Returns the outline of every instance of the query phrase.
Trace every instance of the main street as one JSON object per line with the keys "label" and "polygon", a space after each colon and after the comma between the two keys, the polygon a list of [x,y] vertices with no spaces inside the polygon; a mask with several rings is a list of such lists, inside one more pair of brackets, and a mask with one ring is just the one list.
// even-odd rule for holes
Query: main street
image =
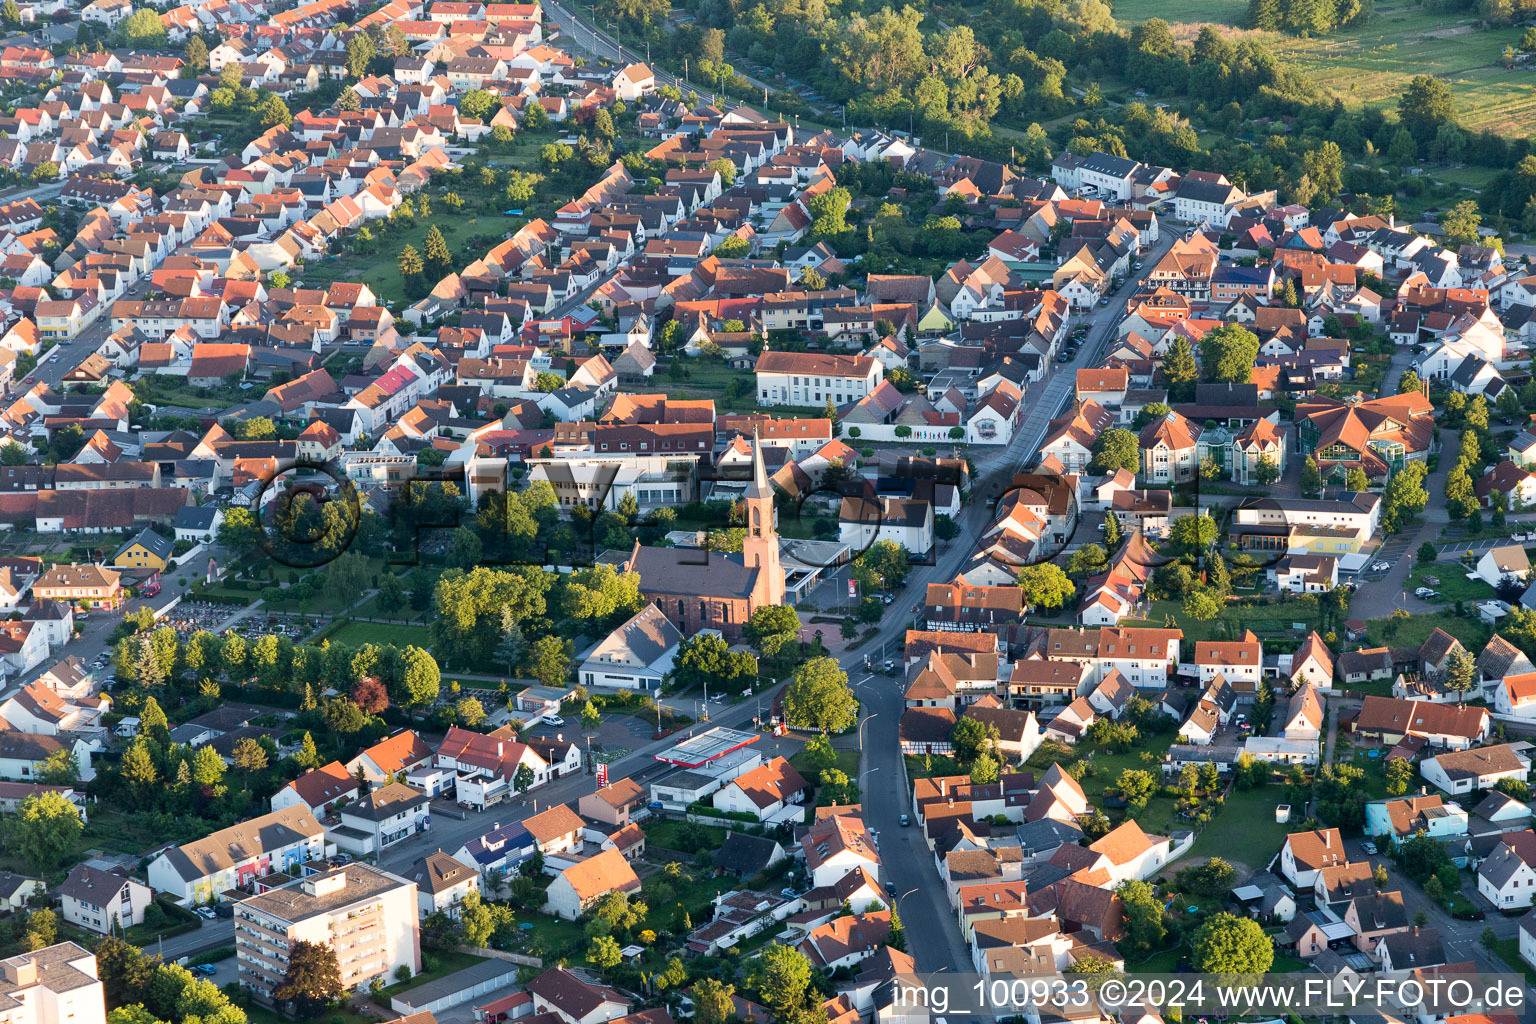
{"label": "main street", "polygon": [[[921,971],[971,971],[969,948],[961,937],[957,912],[951,908],[936,864],[919,827],[901,828],[899,815],[910,812],[911,789],[900,750],[898,725],[904,706],[904,672],[895,679],[868,676],[863,667],[866,653],[874,664],[882,664],[914,624],[913,604],[922,600],[928,584],[952,581],[973,550],[973,542],[992,521],[992,502],[971,500],[962,510],[957,538],[931,565],[914,569],[903,593],[887,611],[874,638],[842,659],[860,698],[861,786],[865,821],[877,835],[888,888],[896,898],[906,934],[929,936],[931,941],[910,945]],[[973,495],[990,495],[1006,489],[1014,473],[1035,458],[1050,421],[1074,395],[1076,370],[1097,366],[1100,354],[1123,315],[1124,304],[1136,286],[1130,277],[1106,307],[1096,307],[1089,317],[1089,332],[1075,359],[1066,363],[1051,362],[1044,380],[1029,386],[1024,400],[1028,410],[1023,423],[1001,457],[986,458],[993,469],[972,482]],[[1142,256],[1145,263],[1157,260],[1171,247],[1175,235],[1161,230],[1159,242]]]}

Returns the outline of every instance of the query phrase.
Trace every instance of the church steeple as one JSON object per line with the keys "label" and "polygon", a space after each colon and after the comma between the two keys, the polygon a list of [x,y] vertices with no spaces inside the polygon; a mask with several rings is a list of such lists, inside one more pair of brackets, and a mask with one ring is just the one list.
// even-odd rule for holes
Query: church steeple
{"label": "church steeple", "polygon": [[754,428],[752,457],[753,463],[753,476],[744,496],[747,533],[742,548],[744,562],[747,566],[762,570],[758,586],[766,604],[782,604],[784,595],[784,574],[779,557],[780,542],[775,527],[774,495],[766,470],[759,438]]}

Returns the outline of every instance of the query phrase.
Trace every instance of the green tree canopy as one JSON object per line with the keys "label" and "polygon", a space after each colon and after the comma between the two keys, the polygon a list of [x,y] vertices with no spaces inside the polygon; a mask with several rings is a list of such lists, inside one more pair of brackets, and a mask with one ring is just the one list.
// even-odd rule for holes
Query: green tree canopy
{"label": "green tree canopy", "polygon": [[791,682],[784,691],[783,704],[786,722],[791,728],[817,730],[834,733],[843,732],[854,727],[859,704],[848,684],[848,676],[831,657],[812,658],[798,667]]}

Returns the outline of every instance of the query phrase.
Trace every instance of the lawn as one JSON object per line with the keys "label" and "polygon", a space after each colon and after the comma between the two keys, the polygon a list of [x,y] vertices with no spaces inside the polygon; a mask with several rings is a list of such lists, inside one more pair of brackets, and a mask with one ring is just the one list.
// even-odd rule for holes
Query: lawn
{"label": "lawn", "polygon": [[[1481,651],[1491,637],[1493,630],[1479,619],[1457,616],[1449,611],[1429,614],[1413,615],[1403,619],[1377,619],[1369,621],[1366,642],[1367,646],[1411,647],[1421,645],[1436,628],[1441,628],[1460,641],[1470,651]],[[1442,582],[1447,576],[1441,573]]]}
{"label": "lawn", "polygon": [[405,982],[400,982],[387,986],[383,991],[387,999],[426,983],[436,980],[483,962],[487,959],[457,950],[434,950],[423,954],[424,970]]}
{"label": "lawn", "polygon": [[450,250],[462,264],[480,258],[489,246],[468,246],[470,238],[500,237],[516,228],[525,219],[470,212],[469,208],[455,212],[441,201],[440,194],[432,193],[431,214],[426,218],[419,218],[408,228],[396,234],[380,235],[380,225],[374,224],[371,229],[377,237],[377,251],[367,255],[347,253],[327,257],[320,261],[306,265],[294,273],[295,280],[307,288],[323,288],[336,281],[366,281],[383,303],[401,303],[406,299],[405,286],[398,267],[398,255],[408,243],[424,256],[427,233],[434,225],[440,230]]}
{"label": "lawn", "polygon": [[133,390],[136,397],[142,402],[158,406],[178,406],[196,409],[223,406],[249,399],[252,392],[262,393],[265,389],[260,384],[247,389],[222,387],[215,389],[194,388],[183,377],[161,374],[156,374],[133,383]]}
{"label": "lawn", "polygon": [[[1261,871],[1278,850],[1285,836],[1297,826],[1277,823],[1274,814],[1276,806],[1285,802],[1285,789],[1276,784],[1245,791],[1235,790],[1229,794],[1224,805],[1198,837],[1186,856],[1191,858],[1218,856],[1233,862],[1240,862],[1255,871]],[[1293,808],[1293,818],[1298,809]]]}
{"label": "lawn", "polygon": [[685,867],[683,876],[676,879],[667,878],[661,873],[652,874],[643,881],[642,895],[649,909],[644,927],[660,932],[684,933],[704,923],[711,917],[711,902],[715,896],[739,886],[739,881],[730,875],[708,878],[694,877]]}
{"label": "lawn", "polygon": [[952,757],[941,755],[906,755],[905,762],[908,775],[911,780],[966,774]]}
{"label": "lawn", "polygon": [[405,625],[348,621],[325,636],[334,643],[358,646],[368,643],[376,644],[413,645],[425,648],[431,646],[431,630],[426,626]]}
{"label": "lawn", "polygon": [[[1437,604],[1453,604],[1458,601],[1470,603],[1490,599],[1495,596],[1494,589],[1481,579],[1469,580],[1463,567],[1455,562],[1437,563],[1427,565],[1418,564],[1411,570],[1407,585],[1409,593],[1420,587],[1428,587],[1437,591],[1439,596],[1427,601]],[[1431,583],[1426,580],[1426,575],[1439,582]]]}
{"label": "lawn", "polygon": [[[835,768],[842,771],[857,785],[859,778],[861,753],[857,750],[834,750],[836,758]],[[792,766],[814,787],[817,783],[820,772],[810,766],[806,752],[802,750],[789,759]]]}
{"label": "lawn", "polygon": [[513,951],[543,958],[547,964],[573,956],[577,951],[585,948],[587,942],[580,924],[560,919],[541,913],[519,914],[518,926],[520,935],[524,940],[520,947]]}
{"label": "lawn", "polygon": [[1299,595],[1282,603],[1242,604],[1229,603],[1220,615],[1212,620],[1201,622],[1184,613],[1180,602],[1156,601],[1150,603],[1146,620],[1123,620],[1122,626],[1145,626],[1162,628],[1169,617],[1175,626],[1182,629],[1186,643],[1204,640],[1232,640],[1240,638],[1244,630],[1251,629],[1262,640],[1303,637],[1306,631],[1317,627],[1320,615],[1315,598]]}
{"label": "lawn", "polygon": [[647,822],[643,827],[648,845],[679,852],[687,852],[681,837],[685,828],[700,829],[707,842],[707,848],[713,850],[723,845],[727,832],[726,827],[669,820],[653,820]]}
{"label": "lawn", "polygon": [[1529,985],[1536,985],[1536,972],[1519,956],[1519,940],[1516,938],[1495,940],[1488,948],[1497,956],[1511,969],[1520,972],[1525,978]]}

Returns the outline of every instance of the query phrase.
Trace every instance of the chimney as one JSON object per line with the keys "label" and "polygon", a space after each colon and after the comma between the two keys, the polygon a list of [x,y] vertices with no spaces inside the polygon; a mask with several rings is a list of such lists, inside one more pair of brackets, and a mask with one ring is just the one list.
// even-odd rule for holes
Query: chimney
{"label": "chimney", "polygon": [[1329,830],[1323,830],[1322,835],[1325,848],[1331,848],[1331,834]]}
{"label": "chimney", "polygon": [[1422,795],[1427,795],[1427,787],[1421,786],[1419,789],[1419,793],[1422,797]]}
{"label": "chimney", "polygon": [[941,795],[947,795],[947,779],[941,779]]}

